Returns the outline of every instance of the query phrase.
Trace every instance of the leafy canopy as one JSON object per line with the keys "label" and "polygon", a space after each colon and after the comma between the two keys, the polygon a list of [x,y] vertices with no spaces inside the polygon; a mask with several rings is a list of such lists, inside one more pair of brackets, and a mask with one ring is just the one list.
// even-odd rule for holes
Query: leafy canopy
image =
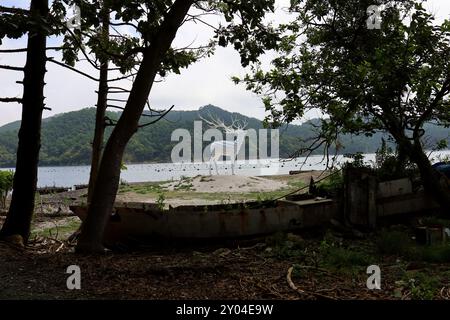
{"label": "leafy canopy", "polygon": [[[281,34],[278,38],[278,57],[273,60],[270,70],[265,70],[260,63],[253,64],[251,73],[241,80],[236,78],[236,82],[244,81],[248,89],[264,96],[264,102],[269,115],[267,120],[276,124],[301,118],[308,110],[318,109],[330,118],[322,123],[317,144],[330,143],[336,140],[339,133],[350,133],[371,135],[379,130],[387,131],[398,141],[408,141],[418,145],[425,134],[423,127],[424,123],[432,120],[448,126],[450,119],[449,97],[450,89],[450,21],[437,25],[433,17],[423,8],[421,1],[325,0],[304,0],[293,2],[289,10],[293,16],[292,22],[281,25]],[[374,4],[383,5],[381,29],[367,29],[368,14],[367,8]]]}

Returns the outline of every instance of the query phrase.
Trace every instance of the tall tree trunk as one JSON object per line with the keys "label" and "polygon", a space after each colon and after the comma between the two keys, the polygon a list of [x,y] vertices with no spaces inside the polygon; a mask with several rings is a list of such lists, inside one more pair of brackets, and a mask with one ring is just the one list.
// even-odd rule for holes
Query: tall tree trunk
{"label": "tall tree trunk", "polygon": [[[42,115],[44,107],[44,80],[46,69],[46,33],[43,27],[36,26],[34,30],[30,31],[28,35],[27,54],[26,63],[24,71],[24,86],[21,124],[18,136],[19,140],[17,153],[16,168],[13,184],[13,192],[9,211],[5,222],[0,233],[3,238],[7,238],[13,236],[20,236],[25,244],[28,241],[35,202],[35,196],[37,185],[37,174],[38,170],[39,154],[41,143],[41,127]],[[37,21],[41,21],[40,17],[45,18],[48,14],[48,0],[32,0],[30,8],[31,14]]]}
{"label": "tall tree trunk", "polygon": [[[92,201],[92,196],[98,173],[103,149],[105,126],[105,118],[107,106],[108,86],[108,60],[105,55],[104,57],[100,58],[101,65],[100,66],[100,73],[98,94],[96,108],[96,116],[94,137],[92,147],[92,156],[91,167],[88,191],[88,203]],[[101,15],[102,23],[102,41],[104,44],[108,43],[109,37],[109,23],[110,21],[108,8],[103,4]]]}
{"label": "tall tree trunk", "polygon": [[137,130],[139,121],[163,57],[169,48],[177,32],[194,0],[177,0],[172,6],[151,42],[150,46],[144,50],[143,59],[124,110],[107,143],[103,154],[97,178],[87,216],[82,225],[82,231],[77,246],[77,251],[89,253],[96,252],[103,252],[103,236],[108,220],[113,208],[120,180],[120,169],[124,150],[129,140]]}
{"label": "tall tree trunk", "polygon": [[437,203],[439,203],[442,208],[448,210],[450,214],[450,191],[445,189],[441,184],[439,175],[437,171],[433,168],[427,156],[424,152],[420,142],[416,141],[410,148],[408,148],[409,157],[417,166],[419,170],[424,189]]}

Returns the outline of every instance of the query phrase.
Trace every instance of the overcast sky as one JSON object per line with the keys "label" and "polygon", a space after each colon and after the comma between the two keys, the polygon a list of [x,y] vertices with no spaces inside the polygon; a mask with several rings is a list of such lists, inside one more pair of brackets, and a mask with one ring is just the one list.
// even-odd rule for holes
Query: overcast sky
{"label": "overcast sky", "polygon": [[[264,115],[264,110],[260,98],[248,91],[241,85],[237,86],[230,80],[231,76],[241,76],[246,73],[241,66],[238,54],[231,48],[217,48],[214,55],[192,65],[187,69],[183,69],[181,75],[170,75],[164,81],[155,85],[150,95],[151,105],[157,108],[162,108],[174,105],[176,110],[195,110],[206,104],[212,104],[233,112],[237,112],[262,119]],[[96,83],[64,68],[48,63],[47,68],[45,93],[47,106],[53,110],[44,112],[44,118],[55,114],[94,106],[96,99],[95,91],[97,87]],[[22,86],[15,83],[23,78],[23,74],[19,72],[0,69],[0,97],[22,97]],[[202,25],[189,25],[182,29],[177,36],[176,43],[181,46],[192,42],[201,43],[211,36],[212,31]],[[20,105],[9,103],[0,103],[0,126],[15,120],[19,120],[21,112]],[[450,0],[428,0],[427,7],[441,21],[446,18],[450,17]],[[25,54],[15,54],[0,54],[0,65],[6,65],[23,66],[25,62]],[[4,39],[0,49],[26,47],[26,37],[15,40]],[[30,0],[0,0],[0,5],[27,8]],[[277,21],[285,17],[282,10],[290,0],[278,0],[277,14],[268,19]],[[97,73],[86,63],[78,63],[77,67],[97,77]],[[49,39],[49,46],[59,45],[59,39]],[[60,60],[60,55],[50,50],[47,55]],[[130,87],[130,81],[123,81],[120,85]],[[314,117],[318,114],[311,113],[306,118]]]}

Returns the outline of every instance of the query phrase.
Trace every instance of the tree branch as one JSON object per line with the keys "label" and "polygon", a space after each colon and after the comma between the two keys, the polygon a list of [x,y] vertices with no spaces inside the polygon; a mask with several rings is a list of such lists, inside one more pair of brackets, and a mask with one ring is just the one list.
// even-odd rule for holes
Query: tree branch
{"label": "tree branch", "polygon": [[[0,53],[14,53],[23,52],[27,52],[27,48],[19,48],[15,49],[2,49],[1,48]],[[47,47],[46,50],[61,50],[64,48],[60,47]]]}
{"label": "tree branch", "polygon": [[[129,89],[125,89],[121,87],[114,86],[110,86],[109,85],[108,90],[112,89],[122,92],[129,93],[130,91]],[[111,90],[110,93],[112,93]]]}
{"label": "tree branch", "polygon": [[11,103],[22,103],[22,99],[20,98],[0,98],[0,102]]}
{"label": "tree branch", "polygon": [[125,99],[117,99],[109,98],[106,100],[116,102],[126,102],[129,100]]}
{"label": "tree branch", "polygon": [[24,68],[22,67],[16,67],[5,65],[0,65],[0,69],[4,69],[16,71],[24,71]]}
{"label": "tree branch", "polygon": [[428,108],[422,113],[417,122],[415,128],[414,126],[414,131],[413,136],[416,141],[419,137],[420,131],[420,129],[425,121],[431,116],[433,111],[437,106],[439,103],[445,96],[449,92],[450,88],[450,77],[448,77],[444,82],[441,89],[436,95],[434,99]]}
{"label": "tree branch", "polygon": [[155,120],[145,124],[139,125],[138,128],[142,128],[156,123],[165,117],[174,107],[174,105],[173,105],[168,109],[156,119]]}
{"label": "tree branch", "polygon": [[100,82],[98,81],[100,80],[96,78],[91,76],[88,74],[78,70],[70,66],[63,63],[57,61],[52,58],[47,58],[47,61],[51,62],[58,65],[66,68],[70,70],[80,74],[94,81]]}

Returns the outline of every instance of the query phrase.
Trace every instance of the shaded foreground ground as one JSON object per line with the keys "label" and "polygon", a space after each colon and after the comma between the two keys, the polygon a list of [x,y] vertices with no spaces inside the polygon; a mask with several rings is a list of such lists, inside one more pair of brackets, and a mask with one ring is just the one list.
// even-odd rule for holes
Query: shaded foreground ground
{"label": "shaded foreground ground", "polygon": [[[203,244],[182,247],[160,243],[132,249],[124,247],[122,253],[112,253],[102,256],[80,256],[73,253],[73,244],[66,242],[67,237],[80,225],[79,219],[68,212],[69,203],[84,201],[86,190],[39,197],[30,246],[22,250],[0,242],[0,299],[287,299],[450,299],[450,244],[429,247],[417,245],[412,239],[414,234],[412,226],[426,223],[423,219],[409,221],[411,226],[394,226],[374,234],[364,234],[335,224],[297,234],[279,234],[240,243]],[[218,203],[278,197],[308,184],[310,176],[319,177],[320,171],[293,176],[265,177],[270,180],[249,178],[242,180],[228,192],[223,189],[224,183],[212,183],[208,177],[187,178],[175,183],[147,183],[122,186],[118,196],[118,201],[156,201],[163,193],[165,204],[174,205],[201,201]],[[66,270],[69,265],[78,265],[81,269],[81,290],[68,290],[66,284],[67,277]],[[381,290],[368,290],[366,284],[368,276],[366,272],[369,265],[378,265],[381,269]],[[439,221],[435,219],[426,222],[432,225],[439,224],[450,227],[450,221]],[[267,185],[271,179],[277,181],[272,189]],[[264,192],[257,192],[259,184],[265,184]],[[219,185],[222,190],[210,190],[211,186]]]}
{"label": "shaded foreground ground", "polygon": [[[73,253],[73,249],[67,243],[41,238],[23,252],[0,243],[0,298],[5,299],[450,299],[450,263],[431,263],[411,261],[395,255],[379,255],[372,239],[346,241],[328,232],[324,235],[314,235],[313,239],[304,239],[296,234],[277,235],[241,246],[235,245],[171,249],[142,249],[133,253],[118,253],[101,256],[80,256]],[[81,269],[81,290],[70,291],[66,287],[66,270],[69,265],[78,265]],[[381,290],[369,290],[366,286],[367,277],[366,268],[372,264],[379,265],[382,273]],[[291,284],[287,279],[288,270],[292,267]]]}

